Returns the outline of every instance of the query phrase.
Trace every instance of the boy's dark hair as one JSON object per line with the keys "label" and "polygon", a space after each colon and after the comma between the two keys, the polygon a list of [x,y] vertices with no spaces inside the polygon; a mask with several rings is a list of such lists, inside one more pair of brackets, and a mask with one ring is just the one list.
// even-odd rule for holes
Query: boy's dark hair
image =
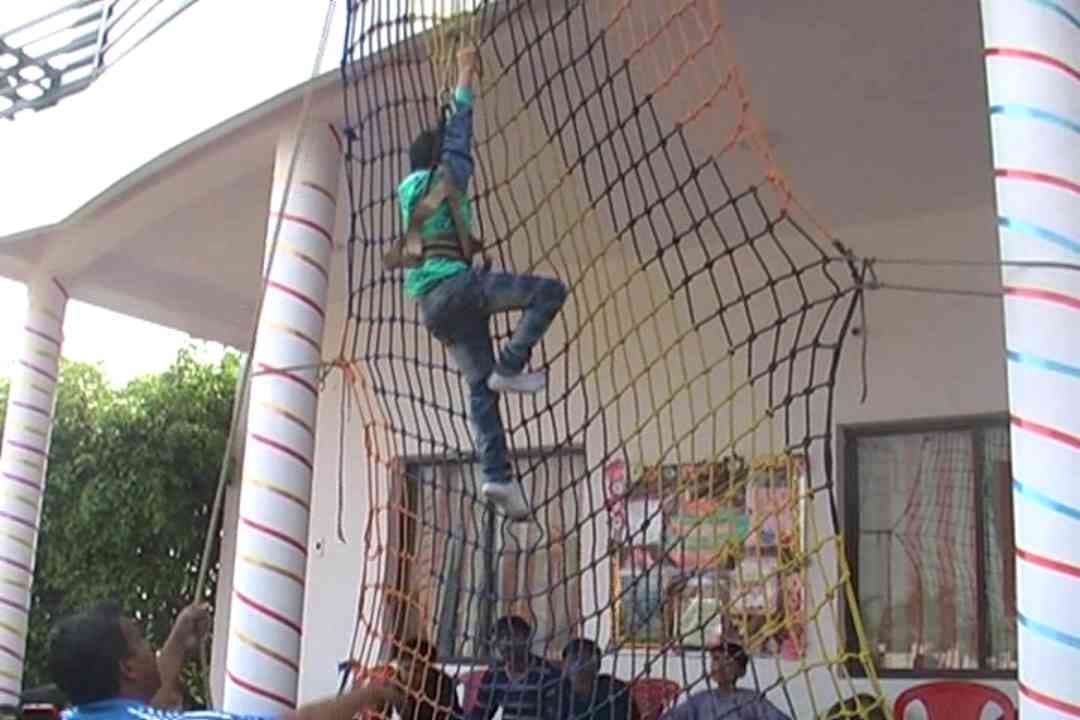
{"label": "boy's dark hair", "polygon": [[494,634],[496,638],[507,637],[511,637],[517,635],[528,637],[532,635],[532,627],[525,619],[515,615],[499,617],[494,626]]}
{"label": "boy's dark hair", "polygon": [[596,657],[600,657],[601,653],[596,642],[583,638],[574,638],[568,642],[563,651],[562,658],[566,660],[572,657],[579,657],[583,656]]}
{"label": "boy's dark hair", "polygon": [[733,641],[722,641],[710,647],[710,653],[721,653],[733,660],[741,666],[744,671],[748,667],[749,661],[749,657],[742,645]]}
{"label": "boy's dark hair", "polygon": [[428,129],[421,132],[412,143],[409,149],[410,171],[414,172],[420,170],[430,169],[436,164],[441,148],[441,136],[438,131]]}
{"label": "boy's dark hair", "polygon": [[395,644],[392,650],[392,660],[405,658],[410,659],[419,659],[431,663],[437,662],[437,649],[428,641],[419,637],[413,637],[403,641],[399,644]]}
{"label": "boy's dark hair", "polygon": [[130,656],[130,648],[121,626],[125,616],[117,602],[104,601],[62,621],[53,631],[49,646],[48,668],[54,682],[65,693],[72,704],[77,705],[113,698],[120,693],[120,663]]}

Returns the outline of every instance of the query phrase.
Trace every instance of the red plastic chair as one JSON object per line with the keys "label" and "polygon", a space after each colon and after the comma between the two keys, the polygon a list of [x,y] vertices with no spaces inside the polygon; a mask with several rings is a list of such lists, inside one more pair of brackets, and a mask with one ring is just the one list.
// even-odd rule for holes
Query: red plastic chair
{"label": "red plastic chair", "polygon": [[457,681],[464,689],[464,700],[462,704],[462,710],[467,714],[471,712],[475,707],[479,699],[479,695],[483,679],[486,673],[486,669],[481,669],[458,676]]}
{"label": "red plastic chair", "polygon": [[981,720],[983,710],[989,704],[997,705],[1003,711],[1002,720],[1016,720],[1017,714],[1012,700],[1004,693],[994,688],[979,684],[962,682],[933,682],[909,688],[900,694],[896,700],[894,713],[896,720],[905,720],[905,713],[909,707],[920,701],[925,706],[928,720]]}
{"label": "red plastic chair", "polygon": [[640,714],[642,720],[656,720],[675,703],[682,690],[679,684],[671,680],[660,678],[643,678],[633,681],[630,685],[631,696]]}
{"label": "red plastic chair", "polygon": [[54,720],[60,716],[60,708],[51,704],[39,703],[22,705],[20,717],[24,720],[28,720],[32,719],[39,720]]}

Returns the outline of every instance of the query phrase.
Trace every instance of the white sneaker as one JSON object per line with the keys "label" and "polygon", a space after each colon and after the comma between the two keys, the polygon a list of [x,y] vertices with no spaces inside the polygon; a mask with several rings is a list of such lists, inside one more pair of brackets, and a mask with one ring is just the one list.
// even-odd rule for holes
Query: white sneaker
{"label": "white sneaker", "polygon": [[496,371],[491,374],[487,383],[490,390],[499,393],[505,393],[534,394],[543,390],[546,384],[546,375],[542,372],[523,372],[511,375],[505,375]]}
{"label": "white sneaker", "polygon": [[519,483],[515,482],[498,483],[487,482],[482,485],[481,491],[484,497],[493,503],[499,511],[513,521],[520,521],[528,519],[532,514],[532,510]]}

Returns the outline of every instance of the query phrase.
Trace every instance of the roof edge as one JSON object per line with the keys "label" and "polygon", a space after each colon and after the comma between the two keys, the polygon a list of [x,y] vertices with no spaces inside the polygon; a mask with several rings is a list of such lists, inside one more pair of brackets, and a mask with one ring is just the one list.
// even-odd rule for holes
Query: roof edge
{"label": "roof edge", "polygon": [[222,121],[157,155],[134,170],[115,181],[62,219],[55,222],[30,228],[0,237],[0,244],[16,243],[51,233],[61,228],[73,225],[90,216],[103,211],[143,185],[182,162],[194,158],[218,144],[228,140],[239,131],[248,129],[255,123],[265,120],[299,102],[308,90],[319,94],[340,81],[340,69],[335,68],[278,94]]}

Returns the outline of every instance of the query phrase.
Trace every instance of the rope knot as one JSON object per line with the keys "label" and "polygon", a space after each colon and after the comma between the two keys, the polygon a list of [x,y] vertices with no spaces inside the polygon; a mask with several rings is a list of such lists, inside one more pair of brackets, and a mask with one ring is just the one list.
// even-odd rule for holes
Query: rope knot
{"label": "rope knot", "polygon": [[863,259],[862,263],[863,269],[863,276],[864,280],[863,284],[866,289],[877,290],[882,286],[876,272],[876,258],[871,257]]}
{"label": "rope knot", "polygon": [[336,359],[329,363],[329,367],[341,370],[346,382],[350,385],[355,385],[357,378],[357,373],[355,367],[355,363],[347,358],[343,355],[339,355]]}

